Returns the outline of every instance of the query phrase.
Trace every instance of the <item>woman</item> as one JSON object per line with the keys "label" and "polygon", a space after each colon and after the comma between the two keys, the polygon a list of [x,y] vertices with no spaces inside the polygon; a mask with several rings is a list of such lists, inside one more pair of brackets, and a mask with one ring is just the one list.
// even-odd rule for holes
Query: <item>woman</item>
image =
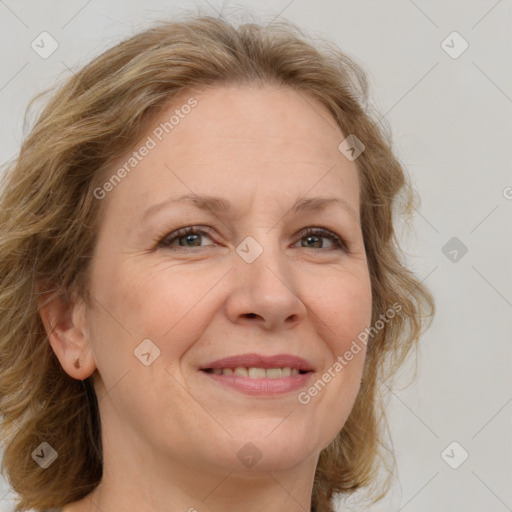
{"label": "woman", "polygon": [[364,71],[328,42],[321,47],[285,21],[265,28],[252,23],[235,27],[219,19],[196,15],[184,21],[160,23],[105,52],[68,80],[47,105],[3,179],[1,203],[1,411],[5,435],[4,470],[20,500],[16,510],[56,508],[63,511],[276,510],[333,511],[335,497],[368,488],[376,502],[385,492],[387,482],[377,487],[376,473],[385,458],[381,420],[380,382],[391,377],[416,343],[435,307],[428,289],[403,265],[393,226],[396,207],[410,213],[414,196],[403,169],[393,154],[389,136],[369,114]]}

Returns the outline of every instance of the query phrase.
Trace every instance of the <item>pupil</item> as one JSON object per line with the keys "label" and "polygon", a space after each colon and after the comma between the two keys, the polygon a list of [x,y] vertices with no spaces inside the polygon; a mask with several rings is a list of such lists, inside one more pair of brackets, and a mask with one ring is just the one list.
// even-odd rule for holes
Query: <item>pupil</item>
{"label": "pupil", "polygon": [[[180,244],[183,245],[187,245],[187,242],[193,242],[199,240],[199,236],[198,235],[190,234],[189,235],[185,235],[185,240],[186,240],[184,244]],[[194,239],[195,236],[195,241]],[[196,243],[195,245],[197,245]]]}
{"label": "pupil", "polygon": [[[316,236],[310,236],[306,237],[308,241],[308,245],[308,246],[312,246],[313,245],[309,243],[312,239],[314,241],[315,239],[319,240],[320,239]],[[313,243],[314,245],[314,242]]]}

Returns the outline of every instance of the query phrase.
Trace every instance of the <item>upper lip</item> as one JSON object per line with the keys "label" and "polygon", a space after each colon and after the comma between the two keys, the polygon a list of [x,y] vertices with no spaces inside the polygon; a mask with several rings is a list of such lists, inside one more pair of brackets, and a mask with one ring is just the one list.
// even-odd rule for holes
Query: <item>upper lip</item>
{"label": "upper lip", "polygon": [[304,371],[314,371],[313,366],[306,359],[296,356],[288,354],[280,354],[271,356],[267,356],[255,353],[237,355],[216,360],[205,365],[200,368],[201,370],[212,369],[234,368],[239,367],[273,368],[281,368],[288,367]]}

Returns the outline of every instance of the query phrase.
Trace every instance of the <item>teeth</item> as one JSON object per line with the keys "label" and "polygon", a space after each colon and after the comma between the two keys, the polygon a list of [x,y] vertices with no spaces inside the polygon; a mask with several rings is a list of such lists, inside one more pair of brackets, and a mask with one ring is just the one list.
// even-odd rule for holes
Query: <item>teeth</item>
{"label": "teeth", "polygon": [[252,367],[248,369],[248,376],[253,379],[265,378],[267,373],[265,369],[261,368],[256,368]]}
{"label": "teeth", "polygon": [[269,368],[271,369],[267,369],[266,372],[267,377],[271,379],[280,378],[282,377],[282,369],[280,368]]}
{"label": "teeth", "polygon": [[243,377],[248,377],[254,379],[258,379],[265,378],[274,379],[293,376],[299,374],[299,369],[287,367],[281,368],[269,368],[269,369],[254,367],[247,368],[243,367],[237,367],[233,370],[232,368],[216,369],[212,370],[214,374],[221,375],[235,375]]}
{"label": "teeth", "polygon": [[241,367],[236,367],[234,371],[234,374],[238,376],[244,377],[248,377],[248,372],[247,368]]}

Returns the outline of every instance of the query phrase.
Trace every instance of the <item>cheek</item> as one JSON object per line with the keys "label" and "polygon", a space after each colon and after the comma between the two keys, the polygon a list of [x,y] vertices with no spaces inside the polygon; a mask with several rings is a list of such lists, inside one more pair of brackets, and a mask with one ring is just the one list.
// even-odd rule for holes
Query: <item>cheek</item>
{"label": "cheek", "polygon": [[362,271],[358,273],[340,272],[339,277],[323,281],[323,286],[317,290],[314,300],[314,313],[319,317],[318,327],[322,329],[322,338],[328,342],[334,357],[341,354],[350,347],[352,341],[371,324],[372,302],[370,278],[367,272]]}
{"label": "cheek", "polygon": [[[339,415],[335,423],[343,422],[352,406],[359,388],[363,370],[366,352],[366,345],[360,341],[361,335],[371,324],[372,302],[370,278],[367,272],[355,273],[341,273],[339,279],[329,281],[322,293],[316,295],[316,308],[314,312],[319,318],[316,325],[320,330],[320,336],[324,341],[330,355],[325,362],[325,366],[319,374],[320,379],[329,389],[324,398],[324,406],[337,410]],[[321,383],[318,388],[323,389]]]}
{"label": "cheek", "polygon": [[201,335],[209,321],[208,312],[215,310],[211,304],[214,294],[212,290],[225,273],[225,269],[201,272],[187,270],[185,266],[172,268],[161,263],[152,267],[138,268],[133,265],[127,265],[110,278],[108,286],[102,285],[102,303],[109,314],[101,313],[103,326],[115,333],[117,339],[125,340],[129,337],[128,348],[123,341],[123,347],[119,347],[121,351],[126,347],[127,357],[133,357],[133,351],[141,341],[149,338],[153,341],[167,361],[177,361],[180,357]]}
{"label": "cheek", "polygon": [[[338,433],[345,423],[352,409],[359,391],[363,371],[367,346],[358,339],[358,335],[370,326],[372,309],[371,283],[368,273],[362,269],[360,273],[350,272],[337,272],[337,279],[324,280],[322,290],[318,289],[314,295],[314,303],[310,302],[318,332],[328,351],[325,363],[309,387],[302,391],[298,398],[299,404],[307,410],[310,417],[314,419],[310,427],[312,436],[317,438],[324,448]],[[324,418],[322,422],[317,422],[319,417]]]}

